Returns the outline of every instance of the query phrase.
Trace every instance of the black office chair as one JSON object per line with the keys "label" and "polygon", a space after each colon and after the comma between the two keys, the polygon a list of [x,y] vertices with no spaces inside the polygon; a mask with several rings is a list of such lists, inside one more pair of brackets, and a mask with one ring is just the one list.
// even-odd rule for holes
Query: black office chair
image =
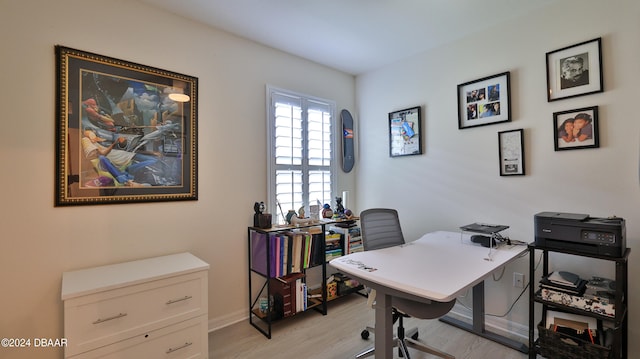
{"label": "black office chair", "polygon": [[[393,322],[399,322],[393,342],[398,348],[400,357],[410,358],[408,347],[447,359],[454,359],[454,357],[417,341],[418,335],[417,327],[406,332],[403,323],[403,318],[412,317],[423,319],[434,319],[442,316],[449,312],[455,303],[455,299],[449,302],[421,301],[415,301],[398,297],[392,297]],[[393,209],[373,208],[361,212],[360,216],[361,232],[363,240],[363,246],[365,251],[385,248],[400,245],[405,243],[397,211]],[[370,348],[358,354],[355,358],[363,358],[374,354],[376,348]],[[361,332],[362,339],[368,339],[370,331],[374,331],[372,327],[367,327]],[[375,291],[370,291],[369,305],[374,305]]]}

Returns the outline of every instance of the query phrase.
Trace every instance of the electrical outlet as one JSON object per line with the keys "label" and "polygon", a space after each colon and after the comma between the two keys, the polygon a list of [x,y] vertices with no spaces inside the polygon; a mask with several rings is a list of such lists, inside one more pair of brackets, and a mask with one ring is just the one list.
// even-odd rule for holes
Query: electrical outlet
{"label": "electrical outlet", "polygon": [[513,286],[519,288],[524,288],[524,274],[515,272],[513,274]]}

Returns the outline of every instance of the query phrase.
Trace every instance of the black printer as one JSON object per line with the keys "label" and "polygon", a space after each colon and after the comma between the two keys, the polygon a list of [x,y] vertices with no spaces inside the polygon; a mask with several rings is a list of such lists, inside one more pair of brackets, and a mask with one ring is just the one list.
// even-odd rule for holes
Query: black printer
{"label": "black printer", "polygon": [[600,255],[610,257],[622,257],[626,250],[626,239],[625,220],[619,217],[597,218],[584,214],[549,212],[542,212],[534,215],[535,237],[535,245],[555,249],[566,250],[586,254]]}

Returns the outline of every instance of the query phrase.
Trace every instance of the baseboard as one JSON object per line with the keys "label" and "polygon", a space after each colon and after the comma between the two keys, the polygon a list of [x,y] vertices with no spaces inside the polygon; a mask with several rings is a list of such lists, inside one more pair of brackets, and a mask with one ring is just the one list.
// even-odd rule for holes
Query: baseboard
{"label": "baseboard", "polygon": [[[485,325],[486,329],[492,332],[528,345],[529,333],[528,325],[524,325],[516,322],[510,321],[504,318],[489,316],[485,316]],[[451,311],[450,311],[448,315],[454,318],[472,324],[472,311],[457,303]]]}
{"label": "baseboard", "polygon": [[[486,328],[497,334],[505,336],[523,343],[528,344],[528,326],[497,317],[488,316],[484,319]],[[248,320],[248,316],[245,310],[241,310],[236,312],[228,313],[223,316],[211,319],[208,322],[209,332],[215,331],[242,321]],[[448,315],[452,317],[468,323],[472,323],[472,311],[457,303]]]}
{"label": "baseboard", "polygon": [[209,320],[208,323],[209,332],[215,331],[234,324],[240,322],[244,320],[248,320],[248,315],[246,310],[235,311],[237,312],[228,313],[223,316],[214,318]]}

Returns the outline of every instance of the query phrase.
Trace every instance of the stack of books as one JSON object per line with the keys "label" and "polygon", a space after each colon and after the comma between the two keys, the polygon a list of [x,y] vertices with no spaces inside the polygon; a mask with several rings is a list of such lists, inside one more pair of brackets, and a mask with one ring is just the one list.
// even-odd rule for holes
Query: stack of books
{"label": "stack of books", "polygon": [[326,252],[322,250],[324,245],[321,240],[321,230],[318,234],[318,229],[312,227],[304,231],[292,231],[274,232],[268,233],[256,231],[251,231],[251,269],[269,278],[278,277],[294,273],[298,273],[308,268],[324,263],[325,261]]}
{"label": "stack of books", "polygon": [[558,292],[565,293],[576,296],[582,296],[586,289],[587,280],[581,279],[577,274],[565,271],[555,271],[540,280],[540,287]]}
{"label": "stack of books", "polygon": [[539,296],[544,300],[569,306],[596,313],[604,316],[611,317],[615,317],[615,304],[611,301],[602,301],[592,295],[587,295],[588,285],[589,281],[582,279],[577,275],[566,271],[558,271],[550,274],[540,280],[540,287]]}
{"label": "stack of books", "polygon": [[276,315],[274,319],[291,316],[299,312],[305,311],[308,307],[307,286],[303,278],[306,276],[302,273],[293,273],[283,276],[270,279],[270,291],[273,293],[274,311]]}
{"label": "stack of books", "polygon": [[334,227],[330,227],[330,231],[335,233],[339,233],[342,237],[342,245],[343,243],[342,254],[344,255],[362,251],[364,250],[362,239],[361,230],[359,226],[352,226],[347,228],[332,226]]}
{"label": "stack of books", "polygon": [[332,232],[327,232],[325,235],[325,259],[327,262],[333,260],[331,259],[337,258],[343,255],[342,240],[342,236],[340,233]]}

